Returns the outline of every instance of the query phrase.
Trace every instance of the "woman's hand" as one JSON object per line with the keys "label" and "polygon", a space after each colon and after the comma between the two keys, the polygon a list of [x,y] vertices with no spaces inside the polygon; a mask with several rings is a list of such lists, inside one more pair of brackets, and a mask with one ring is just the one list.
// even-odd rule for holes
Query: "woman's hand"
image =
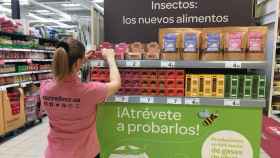
{"label": "woman's hand", "polygon": [[94,52],[95,51],[90,51],[85,54],[85,59],[88,60]]}
{"label": "woman's hand", "polygon": [[115,59],[115,51],[112,49],[102,49],[102,54],[103,58],[107,60],[107,61],[110,60]]}

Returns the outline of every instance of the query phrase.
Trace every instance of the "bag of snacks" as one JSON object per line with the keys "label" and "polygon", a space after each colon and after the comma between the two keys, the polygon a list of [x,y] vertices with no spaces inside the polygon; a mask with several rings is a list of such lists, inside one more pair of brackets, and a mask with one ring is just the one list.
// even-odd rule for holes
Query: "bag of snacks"
{"label": "bag of snacks", "polygon": [[244,27],[228,27],[224,29],[224,60],[245,60],[246,44],[247,42],[246,38],[248,30],[248,28]]}
{"label": "bag of snacks", "polygon": [[150,42],[152,43],[148,43],[147,46],[147,50],[144,55],[144,59],[147,60],[159,60],[160,58],[160,52],[161,52],[159,44],[156,42]]}
{"label": "bag of snacks", "polygon": [[164,29],[160,29],[159,34],[159,38],[160,42],[159,42],[162,49],[162,51],[161,56],[162,60],[180,60],[180,54],[179,49],[181,41],[181,32],[179,28],[162,28]]}
{"label": "bag of snacks", "polygon": [[266,52],[265,54],[266,47],[267,31],[267,27],[249,27],[248,31],[247,46],[248,51],[246,54],[246,59],[249,60],[265,60],[266,58]]}
{"label": "bag of snacks", "polygon": [[206,28],[202,30],[204,31],[203,32],[202,36],[203,42],[202,46],[203,50],[202,55],[202,60],[223,60],[223,55],[222,51],[223,45],[223,32],[221,28]]}
{"label": "bag of snacks", "polygon": [[183,48],[182,55],[183,60],[199,60],[199,54],[201,39],[201,29],[197,29],[187,28],[182,30],[183,38],[182,46],[181,47]]}

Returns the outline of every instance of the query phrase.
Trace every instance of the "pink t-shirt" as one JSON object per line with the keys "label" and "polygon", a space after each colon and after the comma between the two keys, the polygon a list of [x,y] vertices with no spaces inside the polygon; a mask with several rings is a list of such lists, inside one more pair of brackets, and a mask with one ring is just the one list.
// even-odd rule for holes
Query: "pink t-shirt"
{"label": "pink t-shirt", "polygon": [[59,84],[54,80],[49,80],[42,83],[40,91],[41,103],[47,112],[49,119],[50,129],[48,137],[48,146],[45,154],[45,158],[93,158],[100,152],[96,129],[96,118],[97,104],[102,102],[106,99],[107,89],[106,85],[103,83],[95,82],[85,83],[81,83],[77,76],[71,76]]}

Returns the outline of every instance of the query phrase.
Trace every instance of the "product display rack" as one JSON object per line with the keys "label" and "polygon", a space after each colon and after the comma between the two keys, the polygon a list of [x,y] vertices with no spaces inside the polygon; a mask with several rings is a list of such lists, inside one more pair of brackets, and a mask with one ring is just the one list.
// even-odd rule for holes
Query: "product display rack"
{"label": "product display rack", "polygon": [[[18,44],[1,45],[0,52],[1,59],[0,60],[0,65],[3,70],[2,72],[8,72],[6,73],[0,73],[0,78],[3,85],[0,86],[0,97],[2,98],[0,104],[0,115],[2,119],[0,123],[4,125],[0,130],[0,136],[4,136],[10,132],[15,131],[20,128],[34,123],[41,120],[42,116],[44,116],[37,112],[40,111],[39,99],[39,85],[42,80],[49,78],[49,73],[51,73],[49,66],[53,60],[52,59],[54,51],[53,47],[57,42],[56,40],[39,38],[31,36],[13,33],[8,33],[0,32],[0,36],[10,37],[11,40],[22,41],[28,41],[32,40],[38,42],[36,47],[30,46],[25,46]],[[15,98],[20,98],[20,102],[15,102],[11,101],[11,96]],[[45,43],[52,48],[46,47]],[[10,67],[10,70],[6,69]]]}
{"label": "product display rack", "polygon": [[6,36],[14,38],[12,39],[27,40],[34,39],[38,39],[40,43],[56,43],[59,41],[55,39],[48,39],[36,37],[28,35],[26,35],[19,33],[9,33],[0,31],[0,36]]}

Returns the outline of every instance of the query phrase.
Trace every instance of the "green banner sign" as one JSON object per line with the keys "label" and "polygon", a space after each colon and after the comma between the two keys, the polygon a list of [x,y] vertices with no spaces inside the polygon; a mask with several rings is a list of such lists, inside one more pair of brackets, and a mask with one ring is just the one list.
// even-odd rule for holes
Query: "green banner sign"
{"label": "green banner sign", "polygon": [[98,107],[97,125],[101,148],[101,157],[104,158],[259,158],[259,154],[261,133],[261,124],[262,110],[258,108],[208,107],[203,105],[195,106],[145,104],[111,103],[107,103]]}

